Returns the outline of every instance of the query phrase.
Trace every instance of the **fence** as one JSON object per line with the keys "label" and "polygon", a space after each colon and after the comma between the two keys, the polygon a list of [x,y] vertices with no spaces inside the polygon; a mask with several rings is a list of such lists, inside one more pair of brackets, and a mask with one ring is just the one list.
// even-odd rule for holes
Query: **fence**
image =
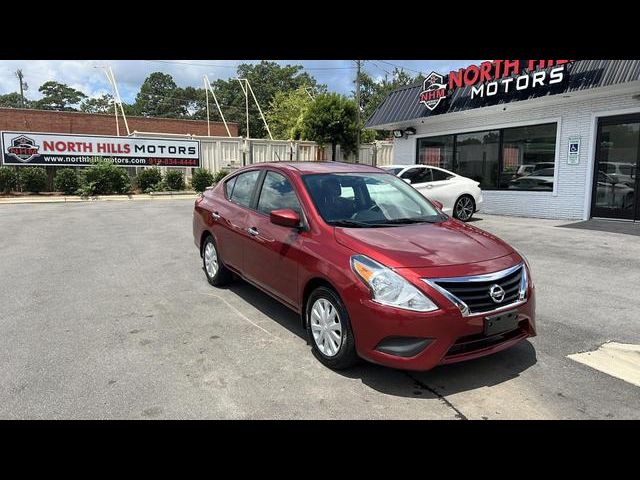
{"label": "fence", "polygon": [[[257,163],[285,161],[331,161],[331,146],[321,146],[314,142],[308,141],[293,141],[258,139],[245,139],[241,137],[218,137],[140,132],[134,132],[131,136],[143,138],[157,137],[174,138],[186,138],[199,140],[201,153],[201,167],[214,172],[222,169],[233,170],[242,166]],[[362,144],[360,148],[359,163],[379,166],[392,164],[393,158],[393,142],[380,141],[368,144]],[[338,144],[336,150],[336,161],[356,163],[356,154],[344,152]],[[185,176],[190,176],[191,168],[184,168]]]}

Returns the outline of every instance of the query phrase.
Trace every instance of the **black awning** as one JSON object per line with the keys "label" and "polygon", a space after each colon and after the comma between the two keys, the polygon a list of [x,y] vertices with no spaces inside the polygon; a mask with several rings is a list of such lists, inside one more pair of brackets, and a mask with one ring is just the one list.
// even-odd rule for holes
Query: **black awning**
{"label": "black awning", "polygon": [[[394,90],[385,99],[367,121],[366,129],[414,119],[424,118],[489,106],[526,100],[539,97],[578,91],[640,80],[640,60],[578,60],[566,65],[567,80],[555,85],[540,86],[513,93],[500,93],[490,96],[471,98],[471,87],[456,88],[453,93],[443,99],[440,105],[432,112],[418,101],[422,89],[422,82]],[[444,83],[448,83],[447,75]]]}

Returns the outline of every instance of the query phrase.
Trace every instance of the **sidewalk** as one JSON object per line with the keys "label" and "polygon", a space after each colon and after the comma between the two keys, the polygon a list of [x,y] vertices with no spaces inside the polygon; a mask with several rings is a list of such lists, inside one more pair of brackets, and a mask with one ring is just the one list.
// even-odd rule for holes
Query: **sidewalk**
{"label": "sidewalk", "polygon": [[146,194],[110,195],[88,197],[84,198],[76,195],[62,196],[37,196],[39,195],[8,197],[0,197],[0,204],[46,203],[88,202],[97,201],[126,201],[149,200],[176,199],[193,199],[197,198],[198,194],[192,191],[186,192],[161,192]]}

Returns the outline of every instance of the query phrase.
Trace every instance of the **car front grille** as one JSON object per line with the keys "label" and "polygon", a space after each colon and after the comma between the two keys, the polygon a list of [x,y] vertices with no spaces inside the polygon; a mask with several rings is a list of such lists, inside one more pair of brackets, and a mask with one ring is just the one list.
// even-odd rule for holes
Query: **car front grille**
{"label": "car front grille", "polygon": [[[431,279],[424,280],[458,306],[464,315],[490,312],[523,301],[525,297],[527,285],[527,275],[523,263],[516,266],[494,273],[474,276]],[[492,298],[490,291],[494,288],[499,297],[501,288],[505,294],[501,300]]]}

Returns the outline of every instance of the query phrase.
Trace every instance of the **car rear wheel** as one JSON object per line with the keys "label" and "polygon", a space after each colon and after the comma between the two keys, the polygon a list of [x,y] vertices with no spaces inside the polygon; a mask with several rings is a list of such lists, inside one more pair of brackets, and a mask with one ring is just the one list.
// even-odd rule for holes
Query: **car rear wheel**
{"label": "car rear wheel", "polygon": [[454,217],[460,220],[465,222],[471,219],[473,214],[475,210],[475,202],[473,198],[469,195],[464,195],[457,199],[455,204],[453,213]]}
{"label": "car rear wheel", "polygon": [[209,283],[214,286],[222,286],[228,284],[233,278],[232,274],[223,264],[220,260],[215,242],[212,236],[207,236],[203,244],[202,249],[203,267]]}
{"label": "car rear wheel", "polygon": [[359,358],[356,352],[354,339],[347,312],[339,296],[331,289],[324,287],[319,287],[312,292],[307,301],[305,311],[306,328],[309,342],[312,346],[312,351],[321,363],[330,368],[337,370],[349,368],[358,363]]}

